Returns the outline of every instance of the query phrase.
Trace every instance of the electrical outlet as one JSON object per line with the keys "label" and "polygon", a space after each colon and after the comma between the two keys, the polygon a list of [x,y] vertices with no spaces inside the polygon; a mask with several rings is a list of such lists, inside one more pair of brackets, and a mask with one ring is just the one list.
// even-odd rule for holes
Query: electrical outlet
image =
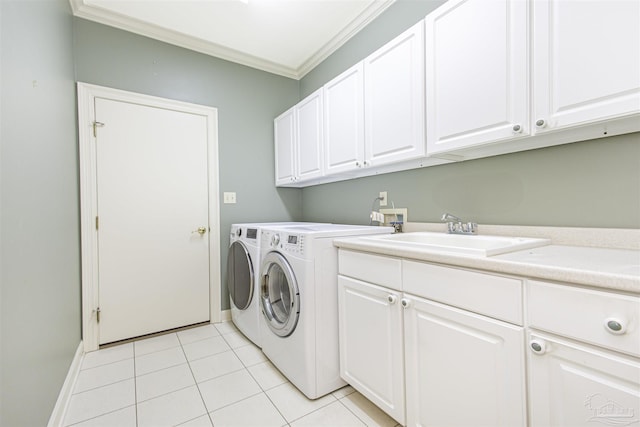
{"label": "electrical outlet", "polygon": [[379,205],[382,206],[387,206],[387,192],[385,191],[379,193],[380,201]]}
{"label": "electrical outlet", "polygon": [[224,192],[223,196],[223,200],[224,204],[235,204],[236,202],[236,193],[234,192]]}

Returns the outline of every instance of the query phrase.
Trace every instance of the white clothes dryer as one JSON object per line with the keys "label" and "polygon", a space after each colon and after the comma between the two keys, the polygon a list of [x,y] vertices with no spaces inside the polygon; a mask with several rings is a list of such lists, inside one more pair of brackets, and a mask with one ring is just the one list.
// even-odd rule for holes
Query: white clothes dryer
{"label": "white clothes dryer", "polygon": [[294,222],[275,222],[271,223],[250,223],[232,224],[230,232],[230,243],[227,261],[227,287],[229,292],[231,316],[232,321],[243,334],[256,345],[261,346],[260,328],[262,323],[259,298],[258,280],[261,259],[260,250],[260,232],[262,228],[268,226],[274,228],[284,226],[307,225],[316,223]]}
{"label": "white clothes dryer", "polygon": [[261,250],[263,254],[260,271],[260,299],[264,324],[261,329],[262,350],[275,366],[300,390],[309,398],[316,399],[347,384],[340,378],[339,366],[338,329],[338,295],[337,286],[338,264],[338,250],[333,245],[333,238],[372,234],[388,234],[394,231],[390,227],[325,224],[324,225],[290,226],[278,228],[264,228],[261,233]]}

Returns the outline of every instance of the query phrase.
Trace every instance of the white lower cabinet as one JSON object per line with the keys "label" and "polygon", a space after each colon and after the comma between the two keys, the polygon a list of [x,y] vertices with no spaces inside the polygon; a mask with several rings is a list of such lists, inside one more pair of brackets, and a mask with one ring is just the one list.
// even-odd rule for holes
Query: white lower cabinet
{"label": "white lower cabinet", "polygon": [[538,333],[531,333],[529,339],[530,350],[528,356],[529,378],[530,425],[544,427],[552,426],[633,425],[640,423],[640,363],[636,358],[628,357],[549,335]]}
{"label": "white lower cabinet", "polygon": [[341,376],[351,385],[401,424],[409,426],[551,426],[640,425],[640,297],[613,291],[590,289],[565,283],[551,283],[342,249],[339,253],[339,323]]}
{"label": "white lower cabinet", "polygon": [[[525,372],[524,363],[524,332],[522,327],[430,300],[421,296],[400,292],[406,281],[418,276],[420,281],[438,280],[442,286],[464,286],[464,276],[478,280],[478,273],[454,269],[456,282],[441,281],[443,267],[431,266],[420,276],[415,275],[420,266],[410,265],[412,275],[407,272],[407,262],[402,261],[402,269],[388,270],[395,265],[390,261],[385,269],[378,256],[340,250],[339,303],[340,364],[342,378],[402,425],[419,426],[517,426],[526,424]],[[385,287],[369,283],[372,272],[389,280]],[[478,282],[480,287],[494,285],[489,280]],[[400,265],[400,259],[386,258]],[[513,286],[521,286],[521,282],[514,280]],[[414,283],[407,287],[417,289],[418,285]],[[520,298],[511,303],[521,304]]]}
{"label": "white lower cabinet", "polygon": [[342,378],[398,422],[405,425],[404,374],[402,321],[401,293],[382,287],[339,275],[338,283],[339,289],[339,314],[340,368]]}
{"label": "white lower cabinet", "polygon": [[404,315],[405,363],[407,414],[407,426],[521,426],[526,424],[526,399],[524,375],[524,335],[523,328],[424,299],[405,294],[402,305],[407,305]]}
{"label": "white lower cabinet", "polygon": [[618,293],[530,280],[527,284],[528,325],[531,331],[528,338],[529,408],[530,426],[640,425],[640,318],[640,297]]}

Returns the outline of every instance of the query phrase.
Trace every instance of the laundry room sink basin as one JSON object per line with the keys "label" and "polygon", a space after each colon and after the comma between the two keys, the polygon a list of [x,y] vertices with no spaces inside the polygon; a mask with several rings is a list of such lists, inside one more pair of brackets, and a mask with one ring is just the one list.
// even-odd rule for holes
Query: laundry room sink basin
{"label": "laundry room sink basin", "polygon": [[487,257],[551,244],[549,239],[518,237],[513,237],[482,235],[466,235],[429,232],[413,232],[362,237],[369,241],[376,241],[383,244],[428,251],[437,251]]}

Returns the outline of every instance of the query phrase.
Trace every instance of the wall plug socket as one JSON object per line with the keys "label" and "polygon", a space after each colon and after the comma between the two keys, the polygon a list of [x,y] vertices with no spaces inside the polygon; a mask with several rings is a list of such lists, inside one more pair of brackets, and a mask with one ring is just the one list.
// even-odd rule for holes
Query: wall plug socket
{"label": "wall plug socket", "polygon": [[381,192],[379,192],[379,205],[382,206],[387,206],[387,192],[385,191]]}

